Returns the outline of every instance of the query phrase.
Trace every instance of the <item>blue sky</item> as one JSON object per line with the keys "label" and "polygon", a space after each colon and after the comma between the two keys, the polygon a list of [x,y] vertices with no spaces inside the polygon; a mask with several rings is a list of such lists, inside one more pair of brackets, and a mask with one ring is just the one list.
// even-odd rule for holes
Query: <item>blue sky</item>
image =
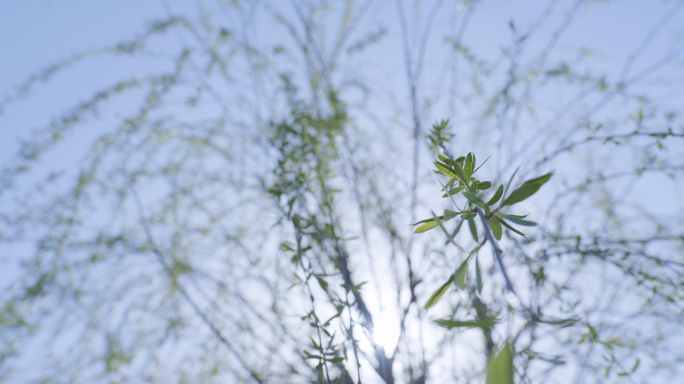
{"label": "blue sky", "polygon": [[[110,45],[135,35],[151,20],[167,17],[163,1],[120,0],[116,1],[37,0],[0,2],[0,99],[32,74],[49,64],[86,50]],[[559,41],[550,61],[566,60],[571,62],[585,53],[590,58],[580,65],[588,71],[605,74],[609,80],[617,80],[625,60],[648,34],[653,26],[673,9],[675,2],[625,0],[621,1],[593,2],[580,10],[572,25]],[[0,165],[5,165],[17,148],[15,138],[27,138],[32,129],[46,125],[49,120],[118,78],[155,69],[153,60],[142,61],[99,58],[79,64],[55,76],[49,84],[39,84],[28,98],[9,105],[0,117]],[[394,1],[378,1],[367,16],[369,26],[386,26],[389,33],[378,46],[357,59],[345,63],[349,73],[360,76],[382,95],[393,95],[405,106],[407,97],[404,62]],[[511,39],[509,20],[513,19],[518,28],[528,27],[543,10],[548,1],[534,0],[498,0],[482,2],[471,21],[464,40],[481,59],[493,60]],[[453,33],[465,11],[459,9],[459,1],[445,1],[444,11],[437,15],[438,25],[432,32],[425,58],[425,69],[421,91],[425,96],[435,89],[445,90],[445,67],[451,53],[444,41],[445,36]],[[631,73],[637,73],[651,64],[675,43],[681,44],[684,33],[684,11],[674,15],[659,35],[634,63]],[[643,88],[665,106],[671,105],[675,108],[680,105],[684,75],[680,61],[662,70],[668,81],[658,83],[659,75],[649,80]],[[74,163],[89,141],[108,127],[111,116],[104,116],[104,120],[80,131],[85,133],[64,144],[51,158],[59,167]],[[569,100],[576,89],[547,90],[537,99],[541,107],[552,111]],[[551,32],[562,20],[556,16],[530,43],[530,51],[538,54],[551,37]],[[254,32],[258,42],[266,46],[280,37],[278,29],[266,23]],[[194,14],[193,2],[167,0],[174,12]],[[443,99],[430,112],[429,120],[447,117],[449,109]],[[462,104],[452,121],[471,126],[475,123]],[[373,98],[373,103],[386,115],[395,114],[394,105],[382,104],[384,96]],[[410,131],[396,133],[399,142],[410,138]],[[560,9],[569,9],[573,1],[560,0]],[[659,201],[654,206],[666,212],[668,205]],[[682,200],[674,194],[664,201]],[[581,167],[567,166],[570,173]],[[636,196],[647,194],[649,190],[641,190]],[[619,103],[616,108],[633,108]],[[411,6],[405,1],[407,12],[411,12]],[[581,47],[590,47],[591,51],[583,52]],[[406,155],[412,150],[404,147]]]}

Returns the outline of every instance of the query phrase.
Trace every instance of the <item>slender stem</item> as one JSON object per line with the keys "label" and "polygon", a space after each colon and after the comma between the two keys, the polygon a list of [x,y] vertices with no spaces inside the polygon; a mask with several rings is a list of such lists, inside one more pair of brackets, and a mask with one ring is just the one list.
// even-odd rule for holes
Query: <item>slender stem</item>
{"label": "slender stem", "polygon": [[482,222],[484,229],[486,239],[491,244],[494,256],[499,266],[506,285],[506,289],[517,298],[520,308],[527,312],[533,320],[538,318],[537,315],[528,308],[522,304],[522,301],[514,289],[502,260],[502,251],[493,235],[487,218],[484,212],[479,208],[475,206],[475,210]]}

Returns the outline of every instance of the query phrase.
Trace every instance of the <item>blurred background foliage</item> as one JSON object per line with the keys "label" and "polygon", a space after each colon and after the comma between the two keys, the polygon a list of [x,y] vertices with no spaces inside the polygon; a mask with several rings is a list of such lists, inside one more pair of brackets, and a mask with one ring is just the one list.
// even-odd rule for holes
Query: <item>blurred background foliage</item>
{"label": "blurred background foliage", "polygon": [[[0,183],[0,382],[50,382],[467,383],[672,382],[683,373],[684,203],[682,199],[683,144],[684,17],[682,1],[531,0],[527,1],[205,0],[181,9],[177,2],[161,1],[159,17],[134,31],[123,30],[119,42],[65,55],[2,93],[0,109],[4,145]],[[410,225],[450,206],[431,163],[472,152],[486,161],[478,173],[493,186],[481,192],[487,201],[519,168],[510,188],[554,170],[554,176],[537,194],[516,206],[510,214],[529,215],[540,225],[525,228],[526,237],[498,228],[504,264],[521,304],[537,316],[526,316],[509,295],[488,244],[478,247],[476,232],[484,230],[476,220],[448,242],[439,230],[416,234]],[[458,290],[443,288],[437,303],[433,295],[448,279]],[[429,137],[431,124],[449,117],[450,125],[438,126]],[[464,263],[472,253],[478,265]]]}

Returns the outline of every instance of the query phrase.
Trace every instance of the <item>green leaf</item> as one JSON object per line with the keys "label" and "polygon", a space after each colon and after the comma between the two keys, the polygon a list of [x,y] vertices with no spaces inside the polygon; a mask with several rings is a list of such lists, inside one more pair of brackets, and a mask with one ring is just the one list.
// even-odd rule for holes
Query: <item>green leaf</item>
{"label": "green leaf", "polygon": [[482,328],[490,328],[496,324],[497,320],[494,318],[485,318],[487,319],[467,320],[463,321],[459,320],[449,319],[445,319],[435,320],[435,323],[443,327],[448,329],[465,327],[466,328],[475,328],[473,327]]}
{"label": "green leaf", "polygon": [[476,283],[478,292],[481,296],[483,285],[482,279],[480,266],[478,257],[476,257]]}
{"label": "green leaf", "polygon": [[447,198],[445,197],[453,196],[458,193],[466,189],[466,187],[464,186],[459,186],[459,187],[449,190],[448,193],[442,194],[444,195],[441,197]]}
{"label": "green leaf", "polygon": [[459,232],[461,228],[464,221],[463,218],[458,224],[451,235],[448,238],[445,244],[446,245],[451,242],[453,242],[454,239]]}
{"label": "green leaf", "polygon": [[501,240],[502,234],[502,228],[501,224],[496,216],[493,216],[489,221],[490,228],[496,240]]}
{"label": "green leaf", "polygon": [[464,183],[467,185],[468,184],[465,171],[459,162],[455,163],[454,169],[457,177]]}
{"label": "green leaf", "polygon": [[501,218],[499,218],[499,222],[504,226],[510,230],[524,237],[526,237],[524,233],[521,232],[509,225],[506,221]]}
{"label": "green leaf", "polygon": [[467,273],[468,264],[470,259],[470,255],[462,262],[454,274],[452,279],[454,283],[458,288],[463,289],[465,286],[465,280]]}
{"label": "green leaf", "polygon": [[492,185],[493,184],[489,181],[483,181],[485,182],[480,182],[478,185],[478,189],[481,190],[485,190],[489,189]]}
{"label": "green leaf", "polygon": [[[409,225],[411,226],[415,226],[420,224],[427,223],[435,220],[433,219],[435,218],[428,218],[412,224]],[[443,219],[443,216],[438,216],[439,219]]]}
{"label": "green leaf", "polygon": [[422,233],[432,229],[438,226],[438,224],[434,219],[430,219],[430,220],[417,228],[414,232],[415,233]]}
{"label": "green leaf", "polygon": [[538,191],[540,187],[544,184],[552,177],[553,173],[550,173],[534,179],[528,180],[520,187],[511,193],[502,204],[502,206],[511,205],[515,204],[524,200],[531,196]]}
{"label": "green leaf", "polygon": [[284,242],[280,244],[280,248],[278,248],[282,251],[294,251],[294,249],[288,243]]}
{"label": "green leaf", "polygon": [[457,176],[447,165],[437,161],[434,162],[434,163],[439,171],[444,174],[451,177],[457,177]]}
{"label": "green leaf", "polygon": [[458,212],[447,209],[445,209],[444,212],[443,219],[445,222],[450,220],[462,213],[460,212]]}
{"label": "green leaf", "polygon": [[341,373],[340,377],[337,382],[339,384],[343,384],[347,382],[346,373],[347,375],[346,369],[343,369]]}
{"label": "green leaf", "polygon": [[442,162],[448,165],[452,164],[453,162],[453,161],[445,156],[441,155],[438,154],[438,159]]}
{"label": "green leaf", "polygon": [[469,227],[474,240],[477,242],[478,241],[478,237],[477,230],[474,219],[473,218],[469,218],[468,221]]}
{"label": "green leaf", "polygon": [[328,291],[328,282],[321,277],[317,275],[315,275],[315,277],[317,280],[322,289],[327,293]]}
{"label": "green leaf", "polygon": [[442,221],[437,218],[433,211],[431,211],[432,214],[434,218],[434,221],[438,224],[440,228],[443,232],[447,238],[449,238],[449,234],[448,232],[442,223]]}
{"label": "green leaf", "polygon": [[486,380],[486,384],[514,384],[513,375],[513,353],[510,345],[507,341],[503,346],[490,361],[487,371]]}
{"label": "green leaf", "polygon": [[472,175],[472,169],[473,171],[472,162],[472,154],[468,153],[466,157],[464,168],[466,178],[465,182],[467,183],[465,184],[469,184],[470,178]]}
{"label": "green leaf", "polygon": [[503,184],[500,186],[492,197],[486,204],[490,206],[494,204],[499,201],[499,200],[503,194],[504,188]]}
{"label": "green leaf", "polygon": [[454,276],[452,275],[447,282],[442,285],[439,289],[434,292],[428,300],[424,307],[426,309],[428,309],[436,304],[447,291],[451,284],[452,284]]}
{"label": "green leaf", "polygon": [[462,193],[464,197],[465,197],[471,202],[478,207],[484,210],[488,213],[489,213],[489,206],[482,200],[477,196],[469,192],[464,192]]}
{"label": "green leaf", "polygon": [[306,351],[304,351],[305,355],[306,355],[306,359],[322,359],[322,357],[321,356],[312,354]]}
{"label": "green leaf", "polygon": [[538,224],[534,222],[521,219],[522,218],[513,215],[499,214],[499,216],[514,223],[525,226],[537,226]]}
{"label": "green leaf", "polygon": [[635,363],[631,370],[632,373],[635,372],[638,367],[640,363],[640,360],[641,359],[637,358]]}
{"label": "green leaf", "polygon": [[576,318],[562,319],[557,319],[541,317],[537,319],[538,322],[553,325],[557,325],[562,327],[566,327],[574,324],[580,320]]}

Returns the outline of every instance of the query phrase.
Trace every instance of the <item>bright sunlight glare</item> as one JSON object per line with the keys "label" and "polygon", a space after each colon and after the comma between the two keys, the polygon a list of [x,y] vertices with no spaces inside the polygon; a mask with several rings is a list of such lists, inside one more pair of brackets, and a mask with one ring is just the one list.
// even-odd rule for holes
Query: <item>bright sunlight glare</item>
{"label": "bright sunlight glare", "polygon": [[399,319],[393,311],[384,311],[381,316],[379,321],[376,325],[373,333],[373,339],[375,343],[384,347],[386,355],[390,358],[397,346],[398,340],[400,333],[400,323]]}

